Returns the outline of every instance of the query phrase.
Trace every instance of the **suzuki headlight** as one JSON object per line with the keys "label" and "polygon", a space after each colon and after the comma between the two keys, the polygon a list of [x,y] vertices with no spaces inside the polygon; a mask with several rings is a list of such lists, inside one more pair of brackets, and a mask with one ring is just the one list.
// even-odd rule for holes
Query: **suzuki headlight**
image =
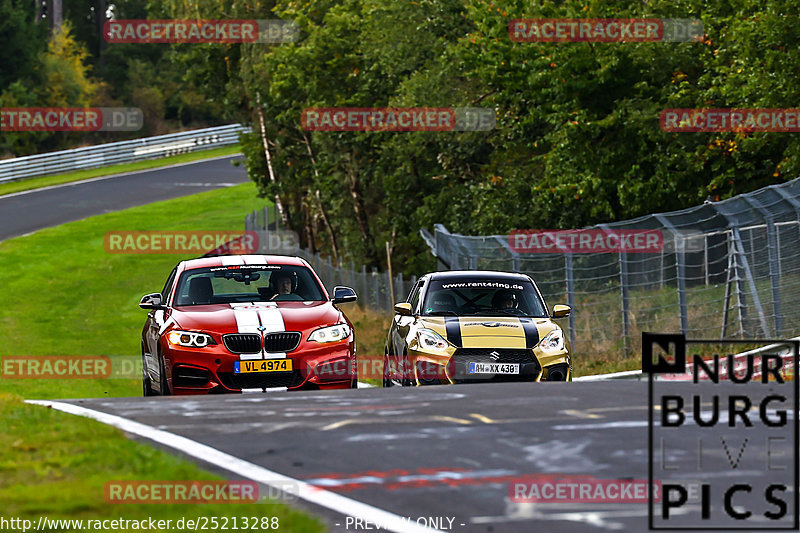
{"label": "suzuki headlight", "polygon": [[346,324],[337,324],[337,325],[321,328],[316,330],[309,336],[308,341],[323,343],[327,343],[343,341],[350,337],[351,331],[350,327]]}
{"label": "suzuki headlight", "polygon": [[210,335],[204,333],[174,330],[167,333],[167,340],[171,345],[178,346],[198,348],[202,348],[216,343]]}
{"label": "suzuki headlight", "polygon": [[444,351],[450,344],[440,335],[436,332],[430,329],[420,329],[417,333],[417,338],[420,348],[424,350],[435,351]]}
{"label": "suzuki headlight", "polygon": [[564,337],[563,332],[560,328],[556,328],[546,335],[541,341],[539,345],[540,350],[546,354],[550,354],[563,351],[565,347],[564,342]]}

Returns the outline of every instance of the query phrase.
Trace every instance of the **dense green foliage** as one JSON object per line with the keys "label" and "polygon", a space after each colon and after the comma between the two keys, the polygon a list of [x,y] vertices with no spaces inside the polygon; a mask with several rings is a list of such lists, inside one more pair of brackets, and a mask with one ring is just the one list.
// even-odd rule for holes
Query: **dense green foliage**
{"label": "dense green foliage", "polygon": [[[225,0],[221,1],[151,0],[144,9],[150,18],[282,18],[296,21],[302,30],[299,41],[277,45],[108,45],[96,68],[118,99],[149,105],[160,102],[166,116],[199,115],[249,122],[254,130],[243,142],[248,168],[262,195],[283,203],[288,220],[307,245],[347,261],[385,267],[384,242],[392,243],[394,269],[417,273],[434,265],[417,231],[438,222],[460,233],[505,233],[517,228],[569,228],[695,205],[708,197],[722,198],[797,176],[800,169],[800,140],[792,133],[666,133],[659,128],[659,114],[664,108],[725,107],[797,107],[800,58],[796,7],[787,0],[766,0],[757,4],[743,0],[653,0],[646,2],[510,0],[312,0]],[[312,132],[302,129],[299,118],[304,107],[486,106],[496,111],[497,128],[485,132]],[[507,26],[513,18],[588,18],[621,17],[700,18],[706,30],[702,42],[666,43],[521,43],[510,40]],[[142,8],[131,0],[113,5],[122,11]]]}
{"label": "dense green foliage", "polygon": [[[665,133],[658,124],[660,110],[678,107],[793,107],[798,100],[793,80],[800,66],[794,10],[787,0],[769,0],[757,6],[745,1],[711,2],[693,0],[634,3],[569,1],[555,2],[456,0],[307,2],[277,1],[273,13],[301,25],[302,39],[281,46],[245,45],[240,50],[237,69],[214,60],[214,48],[192,54],[210,78],[226,84],[223,91],[215,84],[213,91],[249,108],[254,131],[244,144],[249,170],[265,196],[279,196],[294,228],[302,233],[305,242],[332,253],[334,242],[322,215],[325,210],[341,259],[384,265],[384,241],[393,243],[394,268],[416,273],[433,265],[417,231],[438,222],[459,233],[504,233],[517,228],[570,228],[695,205],[708,197],[722,198],[797,176],[800,164],[797,137],[787,133]],[[299,119],[304,107],[483,106],[496,110],[497,128],[489,132],[304,132]],[[707,32],[700,43],[517,43],[508,38],[508,24],[511,19],[538,17],[596,18],[611,17],[700,18]],[[255,12],[258,19],[270,17],[265,4],[243,1],[226,2],[229,13]],[[258,113],[264,118],[274,179],[270,179]],[[178,15],[186,3],[174,0],[170,8]]]}
{"label": "dense green foliage", "polygon": [[28,0],[0,0],[0,107],[138,107],[144,112],[144,128],[137,132],[104,132],[82,133],[48,132],[0,132],[0,156],[19,156],[135,137],[155,135],[195,127],[230,123],[223,106],[206,101],[182,68],[176,55],[191,45],[139,44],[108,44],[101,33],[107,13],[118,19],[156,18],[159,13],[157,7],[151,7],[143,0],[62,0],[64,24],[51,29],[51,20],[35,12],[35,2]]}

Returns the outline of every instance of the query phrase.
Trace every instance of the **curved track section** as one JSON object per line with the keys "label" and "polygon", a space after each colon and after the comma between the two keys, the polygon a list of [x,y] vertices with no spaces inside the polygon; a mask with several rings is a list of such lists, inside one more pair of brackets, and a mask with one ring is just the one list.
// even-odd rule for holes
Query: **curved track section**
{"label": "curved track section", "polygon": [[244,166],[236,167],[230,163],[242,156],[234,155],[148,170],[109,176],[0,196],[0,241],[64,223],[162,200],[190,195],[218,188],[236,185],[249,181]]}
{"label": "curved track section", "polygon": [[[262,468],[348,498],[398,517],[436,519],[435,529],[469,532],[590,531],[647,530],[647,505],[640,503],[514,503],[509,496],[509,484],[532,476],[562,474],[612,479],[626,478],[647,479],[647,383],[627,381],[561,384],[485,384],[407,389],[367,389],[343,391],[253,394],[219,397],[79,400],[67,402],[136,422],[189,439]],[[344,506],[336,512],[306,500],[302,504],[326,518],[334,531],[353,531],[353,511]],[[225,465],[213,464],[212,469],[225,469]]]}

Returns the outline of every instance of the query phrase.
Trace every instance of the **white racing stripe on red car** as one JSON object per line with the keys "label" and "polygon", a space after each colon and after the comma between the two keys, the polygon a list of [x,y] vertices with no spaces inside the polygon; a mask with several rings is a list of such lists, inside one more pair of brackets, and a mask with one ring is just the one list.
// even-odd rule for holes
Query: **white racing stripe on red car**
{"label": "white racing stripe on red car", "polygon": [[[239,333],[260,334],[259,328],[261,324],[258,313],[254,305],[245,303],[244,304],[234,303],[230,303],[231,307],[233,311],[237,325],[237,329]],[[250,354],[240,354],[240,360],[259,360],[263,358],[262,354],[263,350]]]}
{"label": "white racing stripe on red car", "polygon": [[240,256],[220,256],[220,261],[221,259],[222,266],[239,266],[244,264],[244,263]]}
{"label": "white racing stripe on red car", "polygon": [[282,315],[276,304],[261,304],[257,310],[259,316],[263,327],[265,327],[264,333],[281,332],[285,331],[285,326]]}
{"label": "white racing stripe on red car", "polygon": [[[262,327],[267,328],[262,332],[265,334],[275,332],[281,332],[285,331],[285,324],[281,313],[276,303],[269,304],[260,304],[257,312],[261,320]],[[269,359],[276,358],[286,358],[286,352],[281,352],[277,353],[273,352],[265,352],[265,358]]]}
{"label": "white racing stripe on red car", "polygon": [[[234,303],[230,304],[233,310],[239,333],[252,333],[259,334],[285,331],[285,325],[281,314],[276,303]],[[249,360],[267,358],[286,358],[286,353],[259,353],[257,354],[240,354],[240,360]],[[265,329],[259,330],[260,327]]]}
{"label": "white racing stripe on red car", "polygon": [[240,257],[242,257],[245,265],[262,265],[269,264],[265,255],[244,255]]}
{"label": "white racing stripe on red car", "polygon": [[233,310],[237,325],[238,331],[240,333],[260,334],[259,328],[261,324],[257,310],[250,304],[240,304],[232,303],[231,306]]}

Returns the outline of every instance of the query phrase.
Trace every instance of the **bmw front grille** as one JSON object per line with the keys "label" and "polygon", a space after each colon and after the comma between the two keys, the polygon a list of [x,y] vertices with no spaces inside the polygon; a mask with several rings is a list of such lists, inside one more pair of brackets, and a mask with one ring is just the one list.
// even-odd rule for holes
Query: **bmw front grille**
{"label": "bmw front grille", "polygon": [[263,347],[266,352],[289,352],[297,348],[301,339],[301,332],[276,332],[274,333],[267,333],[263,338],[258,334],[244,334],[240,333],[223,335],[222,339],[225,346],[230,352],[235,354],[250,353],[260,353]]}

